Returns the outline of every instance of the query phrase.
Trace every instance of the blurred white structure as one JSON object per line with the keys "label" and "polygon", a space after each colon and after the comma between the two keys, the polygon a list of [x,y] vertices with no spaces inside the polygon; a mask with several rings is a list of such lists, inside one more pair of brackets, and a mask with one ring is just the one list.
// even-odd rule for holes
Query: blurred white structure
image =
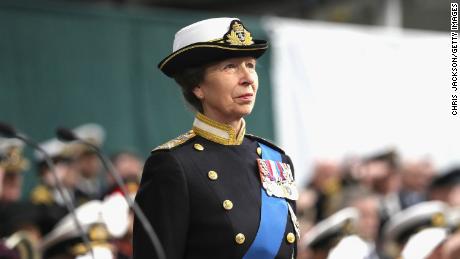
{"label": "blurred white structure", "polygon": [[460,159],[460,116],[451,116],[450,61],[450,33],[445,33],[385,28],[310,22],[288,19],[268,18],[264,21],[269,32],[273,56],[272,71],[275,119],[276,141],[292,156],[299,184],[309,179],[308,173],[314,159],[322,158],[341,159],[348,154],[361,155],[388,147],[395,147],[404,158],[417,159],[427,156],[431,157],[436,167],[442,169]]}

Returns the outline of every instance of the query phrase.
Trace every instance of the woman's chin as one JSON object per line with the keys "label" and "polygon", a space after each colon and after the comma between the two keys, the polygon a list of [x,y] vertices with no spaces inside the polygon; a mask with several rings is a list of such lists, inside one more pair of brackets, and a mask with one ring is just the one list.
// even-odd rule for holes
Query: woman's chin
{"label": "woman's chin", "polygon": [[238,116],[240,117],[244,117],[250,114],[251,114],[251,113],[253,109],[253,105],[252,105],[245,107],[241,107],[236,114],[240,115]]}

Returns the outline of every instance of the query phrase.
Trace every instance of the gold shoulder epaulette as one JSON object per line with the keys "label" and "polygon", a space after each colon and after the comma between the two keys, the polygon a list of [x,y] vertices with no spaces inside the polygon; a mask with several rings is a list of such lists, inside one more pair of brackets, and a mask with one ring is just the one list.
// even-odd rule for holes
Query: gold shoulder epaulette
{"label": "gold shoulder epaulette", "polygon": [[53,196],[49,189],[46,186],[42,185],[37,185],[32,191],[30,197],[32,203],[37,204],[42,204],[49,205],[53,203]]}
{"label": "gold shoulder epaulette", "polygon": [[260,142],[273,148],[277,150],[283,154],[285,154],[284,150],[279,147],[273,143],[269,140],[263,138],[255,135],[246,133],[245,136],[249,137],[250,138]]}
{"label": "gold shoulder epaulette", "polygon": [[179,136],[153,149],[152,152],[159,150],[168,150],[178,146],[186,142],[196,136],[195,132],[192,130],[191,130],[186,133]]}

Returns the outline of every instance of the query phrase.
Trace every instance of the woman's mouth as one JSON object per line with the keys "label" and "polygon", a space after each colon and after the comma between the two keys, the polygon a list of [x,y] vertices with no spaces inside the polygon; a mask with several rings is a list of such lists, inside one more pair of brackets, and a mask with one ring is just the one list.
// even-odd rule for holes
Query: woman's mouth
{"label": "woman's mouth", "polygon": [[237,99],[247,101],[252,101],[253,99],[253,94],[251,93],[246,93],[248,94],[244,94],[237,97]]}

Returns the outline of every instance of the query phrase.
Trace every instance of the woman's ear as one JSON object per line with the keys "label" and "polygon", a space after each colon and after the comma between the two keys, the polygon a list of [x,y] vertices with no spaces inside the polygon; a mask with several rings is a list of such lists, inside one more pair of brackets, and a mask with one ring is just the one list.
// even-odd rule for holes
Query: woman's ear
{"label": "woman's ear", "polygon": [[193,90],[193,92],[197,98],[201,100],[204,99],[204,94],[202,88],[200,86],[196,86]]}

